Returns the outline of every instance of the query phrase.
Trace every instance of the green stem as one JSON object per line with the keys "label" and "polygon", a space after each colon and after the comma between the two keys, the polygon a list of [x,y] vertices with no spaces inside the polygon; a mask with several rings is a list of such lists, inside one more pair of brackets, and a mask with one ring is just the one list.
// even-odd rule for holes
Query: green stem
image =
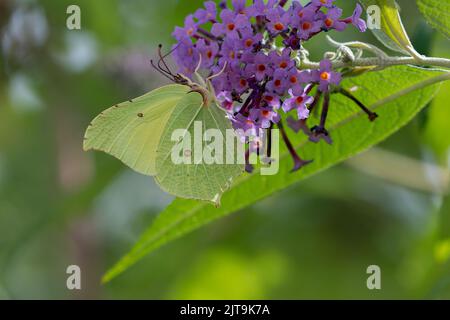
{"label": "green stem", "polygon": [[[415,57],[380,57],[360,58],[350,62],[337,61],[333,61],[333,68],[337,69],[347,67],[374,67],[378,69],[382,69],[393,66],[404,65],[419,65],[437,67],[450,68],[450,59],[431,57],[423,57],[423,56],[419,58]],[[320,69],[320,63],[303,60],[300,65],[300,69]]]}

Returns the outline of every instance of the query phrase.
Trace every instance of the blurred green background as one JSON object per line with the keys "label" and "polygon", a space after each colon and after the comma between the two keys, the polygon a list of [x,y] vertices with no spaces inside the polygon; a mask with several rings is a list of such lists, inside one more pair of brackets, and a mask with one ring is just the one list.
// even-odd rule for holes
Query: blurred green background
{"label": "blurred green background", "polygon": [[[450,201],[447,195],[450,136],[449,84],[445,84],[435,102],[406,127],[383,144],[381,148],[318,175],[243,211],[216,222],[157,251],[108,285],[100,286],[101,274],[129,250],[140,234],[172,199],[157,188],[151,179],[134,173],[108,155],[82,152],[83,133],[91,119],[106,107],[139,95],[165,83],[151,68],[148,61],[155,53],[158,43],[172,45],[170,35],[175,25],[183,24],[184,16],[202,6],[200,0],[44,0],[38,1],[0,0],[0,37],[2,50],[0,60],[0,299],[104,299],[255,299],[350,298],[371,299],[450,298]],[[450,43],[424,23],[413,0],[399,1],[407,29],[420,53],[450,58]],[[73,264],[82,268],[82,291],[73,292],[66,289],[66,267]],[[82,31],[69,31],[66,27],[66,8],[73,3],[82,9]],[[382,269],[382,290],[369,291],[366,286],[366,268],[374,263]],[[360,40],[377,43],[370,33],[362,34],[349,30],[334,37],[339,40]],[[307,44],[315,58],[329,48],[322,37]],[[356,1],[338,0],[347,15],[351,14]],[[438,174],[430,168],[430,164],[444,168]],[[389,171],[394,169],[400,178],[393,178]]]}

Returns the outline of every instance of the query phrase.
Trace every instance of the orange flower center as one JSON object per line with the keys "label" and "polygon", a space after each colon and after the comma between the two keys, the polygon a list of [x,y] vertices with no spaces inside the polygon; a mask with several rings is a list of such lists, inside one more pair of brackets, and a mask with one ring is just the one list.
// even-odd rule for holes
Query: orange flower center
{"label": "orange flower center", "polygon": [[249,48],[250,47],[253,45],[253,40],[251,39],[247,39],[245,42],[245,46]]}
{"label": "orange flower center", "polygon": [[266,110],[264,110],[263,109],[262,114],[264,117],[268,117],[270,114],[270,112]]}
{"label": "orange flower center", "polygon": [[281,86],[281,80],[277,79],[276,81],[275,79],[274,85],[277,87]]}
{"label": "orange flower center", "polygon": [[279,31],[283,31],[285,28],[285,26],[281,23],[279,22],[274,25],[275,30]]}
{"label": "orange flower center", "polygon": [[302,97],[297,97],[296,100],[297,104],[301,104],[304,100],[304,98]]}
{"label": "orange flower center", "polygon": [[240,85],[243,87],[246,87],[247,85],[247,81],[245,79],[241,79],[240,81]]}
{"label": "orange flower center", "polygon": [[231,23],[227,25],[227,29],[230,31],[233,31],[235,28],[235,24],[233,23]]}
{"label": "orange flower center", "polygon": [[280,63],[279,67],[283,69],[285,69],[288,65],[289,64],[285,61],[284,61]]}
{"label": "orange flower center", "polygon": [[293,84],[297,83],[297,77],[295,76],[291,76],[290,78],[290,82]]}
{"label": "orange flower center", "polygon": [[325,20],[325,24],[327,27],[331,27],[333,25],[334,21],[332,19],[328,18]]}
{"label": "orange flower center", "polygon": [[304,22],[302,25],[302,29],[305,30],[309,30],[311,27],[312,26],[311,23],[308,22]]}
{"label": "orange flower center", "polygon": [[265,96],[265,100],[268,102],[271,102],[275,99],[271,96]]}
{"label": "orange flower center", "polygon": [[328,72],[323,72],[320,74],[320,78],[323,80],[327,80],[326,81],[330,79],[330,73]]}
{"label": "orange flower center", "polygon": [[264,72],[266,69],[265,65],[261,64],[259,65],[258,66],[258,71],[260,72]]}
{"label": "orange flower center", "polygon": [[213,54],[212,51],[209,50],[207,53],[207,57],[210,59],[211,59]]}

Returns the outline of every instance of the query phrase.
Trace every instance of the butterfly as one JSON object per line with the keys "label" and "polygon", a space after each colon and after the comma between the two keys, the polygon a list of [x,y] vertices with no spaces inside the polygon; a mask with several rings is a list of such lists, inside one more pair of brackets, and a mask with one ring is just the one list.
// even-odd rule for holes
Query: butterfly
{"label": "butterfly", "polygon": [[[93,150],[102,151],[120,160],[126,165],[139,173],[153,177],[161,189],[177,197],[208,201],[219,207],[222,195],[231,185],[234,179],[244,172],[246,164],[223,162],[208,162],[201,159],[192,159],[198,148],[211,153],[211,145],[196,132],[200,125],[203,133],[213,128],[225,138],[228,130],[232,130],[232,125],[225,112],[216,101],[214,91],[210,81],[212,77],[205,80],[196,72],[198,83],[192,81],[182,74],[173,74],[164,61],[160,48],[159,53],[160,59],[157,66],[151,61],[155,68],[175,83],[161,87],[142,96],[114,106],[104,111],[93,120],[86,131],[83,147],[85,151]],[[212,157],[220,157],[224,155],[219,151],[217,147]],[[174,161],[174,152],[181,157],[181,161]],[[182,133],[175,140],[173,134],[177,131]]]}

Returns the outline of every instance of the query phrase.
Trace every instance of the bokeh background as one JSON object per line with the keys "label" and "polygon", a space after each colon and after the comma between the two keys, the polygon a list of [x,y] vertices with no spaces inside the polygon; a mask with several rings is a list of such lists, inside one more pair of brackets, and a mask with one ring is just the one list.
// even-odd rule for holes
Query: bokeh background
{"label": "bokeh background", "polygon": [[[82,152],[83,133],[91,119],[107,107],[139,95],[166,83],[150,68],[149,59],[154,56],[158,43],[173,44],[170,35],[174,27],[183,23],[184,16],[196,10],[203,2],[198,0],[22,0],[0,0],[0,291],[0,299],[122,299],[299,299],[306,298],[413,299],[420,298],[435,299],[450,298],[450,201],[447,193],[449,181],[450,109],[448,104],[450,84],[445,84],[433,103],[410,124],[374,150],[314,177],[240,212],[213,223],[160,249],[108,285],[100,286],[101,274],[129,250],[140,234],[172,199],[157,188],[151,179],[134,173],[108,155]],[[401,0],[403,21],[419,52],[450,58],[450,42],[425,25],[413,0]],[[74,292],[66,289],[66,267],[74,263],[82,268],[82,291]],[[82,31],[69,31],[66,27],[66,8],[72,4],[80,5],[82,12]],[[382,268],[382,291],[369,291],[366,286],[366,268],[374,263]],[[360,34],[350,29],[334,37],[339,40],[360,40],[377,43],[370,33]],[[307,45],[317,59],[328,47],[322,37]],[[349,16],[356,4],[353,0],[337,0]]]}

